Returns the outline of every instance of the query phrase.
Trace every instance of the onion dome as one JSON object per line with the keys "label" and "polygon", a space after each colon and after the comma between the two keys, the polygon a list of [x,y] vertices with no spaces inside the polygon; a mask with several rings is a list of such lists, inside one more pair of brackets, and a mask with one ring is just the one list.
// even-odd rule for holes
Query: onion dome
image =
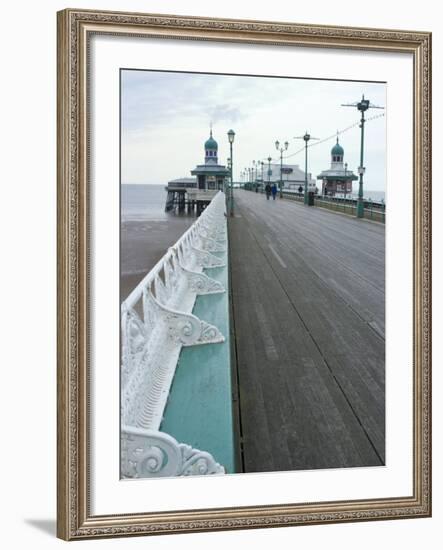
{"label": "onion dome", "polygon": [[343,147],[339,144],[338,138],[337,136],[337,141],[333,148],[331,150],[331,155],[335,156],[339,156],[343,157],[344,155],[344,151]]}
{"label": "onion dome", "polygon": [[213,139],[212,135],[212,131],[211,129],[209,139],[207,140],[206,141],[204,145],[205,150],[216,150],[218,149],[218,145],[216,141]]}

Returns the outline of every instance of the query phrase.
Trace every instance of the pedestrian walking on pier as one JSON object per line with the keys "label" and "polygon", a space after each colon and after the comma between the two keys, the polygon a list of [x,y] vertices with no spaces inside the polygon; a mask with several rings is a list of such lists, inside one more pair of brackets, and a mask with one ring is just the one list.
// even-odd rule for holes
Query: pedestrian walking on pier
{"label": "pedestrian walking on pier", "polygon": [[265,187],[265,191],[267,200],[269,200],[271,192],[271,186],[269,182],[268,182]]}
{"label": "pedestrian walking on pier", "polygon": [[271,188],[271,191],[273,199],[274,200],[275,200],[277,192],[277,187],[275,183],[274,182]]}

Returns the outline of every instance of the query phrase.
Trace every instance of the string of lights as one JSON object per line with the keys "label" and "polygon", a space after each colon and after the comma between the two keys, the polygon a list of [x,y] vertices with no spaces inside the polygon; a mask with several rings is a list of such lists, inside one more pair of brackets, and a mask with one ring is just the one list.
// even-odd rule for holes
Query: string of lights
{"label": "string of lights", "polygon": [[[360,125],[359,121],[351,125],[330,135],[330,136],[314,142],[308,145],[308,148],[314,147],[333,139]],[[305,151],[305,145],[291,154],[284,156],[283,160],[293,157]],[[385,116],[385,113],[381,113],[373,116],[366,119],[366,123],[374,120]],[[279,158],[272,158],[270,162],[276,162],[280,160]],[[269,158],[264,158],[260,159],[267,163]]]}

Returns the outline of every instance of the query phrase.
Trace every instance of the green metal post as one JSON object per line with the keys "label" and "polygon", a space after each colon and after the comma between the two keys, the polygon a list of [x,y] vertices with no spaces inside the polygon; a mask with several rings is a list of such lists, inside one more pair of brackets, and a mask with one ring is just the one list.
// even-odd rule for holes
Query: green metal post
{"label": "green metal post", "polygon": [[307,160],[308,152],[308,145],[309,137],[306,133],[304,137],[305,143],[305,176],[304,197],[304,204],[307,205],[308,203],[308,175],[307,171],[308,167],[308,158]]}
{"label": "green metal post", "polygon": [[283,150],[281,150],[281,155],[280,172],[280,186],[279,184],[280,190],[280,198],[283,198],[282,187],[283,189],[282,171],[282,166],[283,154]]}
{"label": "green metal post", "polygon": [[278,139],[275,143],[276,150],[280,152],[280,171],[279,190],[279,194],[280,198],[283,198],[283,181],[282,172],[283,156],[283,152],[287,150],[289,145],[288,141],[285,141],[282,147],[280,147],[280,143]]}
{"label": "green metal post", "polygon": [[230,160],[231,158],[230,167],[230,216],[234,216],[234,204],[233,183],[233,145],[231,141],[230,143]]}
{"label": "green metal post", "polygon": [[363,166],[364,158],[364,125],[365,123],[364,110],[361,110],[361,147],[360,156],[359,179],[359,188],[357,204],[357,218],[364,218],[364,212],[363,189],[363,174],[364,170]]}
{"label": "green metal post", "polygon": [[[271,170],[270,165],[272,158],[270,157],[268,157],[268,183],[270,186],[271,176]],[[263,190],[264,192],[264,189]]]}
{"label": "green metal post", "polygon": [[357,203],[356,208],[356,215],[359,219],[364,217],[363,182],[363,176],[365,171],[364,164],[364,131],[365,119],[364,112],[370,108],[384,109],[384,107],[372,105],[368,99],[365,98],[363,93],[361,101],[356,103],[348,104],[342,104],[342,106],[351,107],[356,107],[361,113],[360,127],[361,129],[361,147],[360,156],[359,177],[359,187]]}
{"label": "green metal post", "polygon": [[232,216],[234,215],[234,205],[233,182],[233,145],[235,133],[231,128],[227,133],[230,146],[230,193],[229,215]]}

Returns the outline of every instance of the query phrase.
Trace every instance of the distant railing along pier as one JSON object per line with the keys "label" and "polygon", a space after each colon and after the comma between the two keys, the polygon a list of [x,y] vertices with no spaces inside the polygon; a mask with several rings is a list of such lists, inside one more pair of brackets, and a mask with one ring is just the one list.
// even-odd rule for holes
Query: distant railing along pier
{"label": "distant railing along pier", "polygon": [[[357,203],[357,199],[348,197],[340,197],[313,194],[313,206],[319,207],[334,211],[356,216]],[[364,218],[378,222],[385,223],[385,217],[386,203],[379,201],[375,201],[368,199],[364,199]],[[303,192],[284,190],[282,192],[283,198],[299,202],[304,203],[304,196]],[[264,194],[264,188],[259,186],[258,191]],[[246,190],[256,190],[251,188]]]}

